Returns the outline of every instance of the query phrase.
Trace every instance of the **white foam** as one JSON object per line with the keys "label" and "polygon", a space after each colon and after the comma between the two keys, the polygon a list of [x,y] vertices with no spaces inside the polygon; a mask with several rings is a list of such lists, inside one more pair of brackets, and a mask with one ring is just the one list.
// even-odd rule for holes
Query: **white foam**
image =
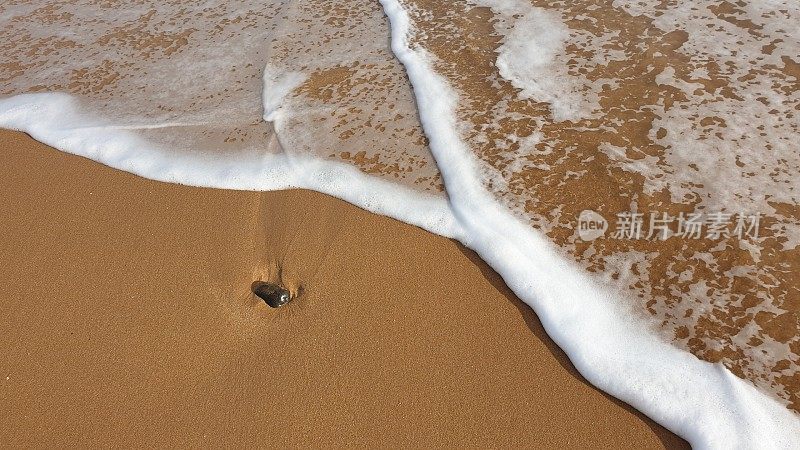
{"label": "white foam", "polygon": [[265,121],[274,121],[277,117],[278,110],[284,99],[288,94],[298,87],[307,79],[307,75],[297,72],[283,72],[268,64],[264,71],[263,79],[264,83],[263,93],[264,117]]}
{"label": "white foam", "polygon": [[502,21],[494,26],[505,27],[502,44],[497,50],[498,54],[496,63],[500,76],[511,82],[514,87],[520,90],[519,96],[550,104],[554,121],[577,120],[587,117],[600,108],[596,93],[597,89],[587,89],[588,80],[576,77],[568,73],[566,64],[553,64],[561,58],[564,62],[569,58],[564,51],[571,33],[558,13],[533,6],[528,2],[521,2],[517,0],[473,0],[474,4],[491,8]]}
{"label": "white foam", "polygon": [[800,448],[800,420],[791,412],[744,381],[731,374],[724,366],[705,362],[663,341],[644,326],[641,318],[634,318],[624,304],[606,293],[558,255],[552,245],[507,211],[481,186],[473,157],[457,132],[455,113],[458,98],[447,82],[432,69],[431,59],[422,48],[409,46],[410,20],[398,0],[380,0],[391,22],[393,51],[404,65],[415,91],[422,122],[447,188],[454,214],[465,231],[463,243],[474,250],[501,275],[515,293],[535,310],[549,335],[568,355],[577,368],[592,384],[632,405],[658,422],[685,438],[696,448]]}
{"label": "white foam", "polygon": [[[461,236],[460,227],[454,219],[444,198],[416,192],[397,184],[364,174],[354,167],[340,162],[281,152],[276,140],[265,144],[264,153],[207,153],[199,154],[168,152],[132,132],[152,125],[110,123],[85,115],[74,98],[62,93],[21,94],[0,100],[0,127],[26,132],[39,141],[69,153],[89,158],[111,167],[155,180],[195,186],[260,191],[300,188],[326,193],[376,213],[392,217],[444,236],[456,238]],[[275,97],[263,96],[269,102],[273,102]],[[270,114],[278,110],[276,105]]]}

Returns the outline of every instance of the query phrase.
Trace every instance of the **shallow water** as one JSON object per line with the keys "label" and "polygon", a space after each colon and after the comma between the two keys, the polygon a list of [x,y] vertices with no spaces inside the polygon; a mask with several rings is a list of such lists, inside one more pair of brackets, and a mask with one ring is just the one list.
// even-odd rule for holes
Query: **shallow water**
{"label": "shallow water", "polygon": [[[704,359],[720,363],[778,395],[796,409],[800,408],[798,313],[800,309],[800,181],[800,158],[795,141],[800,133],[800,83],[798,69],[800,7],[795,3],[737,6],[724,2],[693,2],[683,4],[616,2],[613,9],[600,2],[555,2],[495,1],[455,2],[408,0],[415,30],[412,42],[432,54],[437,68],[459,92],[458,116],[464,139],[483,164],[484,184],[499,200],[546,234],[589,270],[638,296],[637,305],[655,317],[663,335]],[[597,212],[610,223],[604,237],[586,243],[579,235],[576,220],[585,209]],[[698,235],[676,236],[679,215],[702,214],[706,222]],[[641,238],[624,227],[616,214],[642,213]],[[665,239],[657,225],[649,240],[651,215],[661,220],[673,233]],[[717,221],[732,236],[715,236],[709,220]],[[740,213],[744,222],[740,236],[736,228]],[[453,46],[452,35],[466,37]]]}
{"label": "shallow water", "polygon": [[[410,20],[409,46],[426,56],[457,97],[455,113],[457,133],[478,166],[482,185],[495,199],[626,300],[634,321],[707,361],[718,362],[795,410],[800,410],[800,247],[800,157],[795,140],[800,132],[800,31],[800,5],[792,2],[743,3],[713,2],[565,2],[497,0],[450,1],[402,0]],[[419,119],[412,87],[390,48],[389,25],[379,2],[303,1],[211,1],[198,5],[170,2],[53,1],[7,2],[0,7],[0,50],[11,58],[0,64],[0,96],[60,91],[77,100],[81,127],[106,132],[123,129],[146,142],[147,151],[173,156],[267,163],[263,155],[322,158],[342,162],[414,192],[444,201],[448,195]],[[583,215],[609,227],[597,240],[580,232],[578,217]],[[678,235],[678,216],[690,223],[696,213],[704,228]],[[625,217],[641,222],[641,235],[624,227]],[[459,229],[432,229],[459,238]]]}
{"label": "shallow water", "polygon": [[273,90],[292,73],[302,74],[302,83],[285,102],[280,140],[286,152],[341,159],[365,170],[423,191],[440,194],[443,188],[417,119],[410,88],[389,48],[388,25],[378,2],[349,2],[346,8],[334,1],[247,1],[172,2],[87,0],[75,2],[39,1],[0,4],[0,50],[10,58],[0,65],[0,95],[40,92],[66,92],[78,98],[81,110],[104,126],[125,127],[158,148],[172,153],[249,155],[280,151],[264,144],[272,138],[272,126],[263,120],[262,89]]}

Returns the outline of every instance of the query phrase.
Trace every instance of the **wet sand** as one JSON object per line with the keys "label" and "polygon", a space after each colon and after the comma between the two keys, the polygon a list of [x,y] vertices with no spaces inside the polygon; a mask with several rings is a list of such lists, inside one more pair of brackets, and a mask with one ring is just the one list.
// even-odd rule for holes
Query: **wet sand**
{"label": "wet sand", "polygon": [[[191,446],[207,445],[410,446],[588,446],[675,447],[687,444],[634,410],[587,385],[544,333],[535,315],[508,290],[497,275],[468,250],[454,242],[317,193],[302,191],[260,193],[199,189],[150,181],[48,148],[19,133],[1,131],[0,136],[0,187],[4,207],[0,219],[0,328],[0,442],[3,446],[40,445]],[[280,280],[300,295],[289,306],[274,311],[249,293],[250,284],[257,279]]]}

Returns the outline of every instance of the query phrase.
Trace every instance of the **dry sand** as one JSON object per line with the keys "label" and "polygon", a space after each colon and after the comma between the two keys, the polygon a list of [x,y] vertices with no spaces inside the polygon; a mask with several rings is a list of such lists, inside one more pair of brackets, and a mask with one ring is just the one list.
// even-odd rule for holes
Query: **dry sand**
{"label": "dry sand", "polygon": [[[0,445],[113,445],[117,446],[254,445],[371,446],[382,444],[421,446],[588,446],[673,447],[687,444],[637,412],[587,385],[546,335],[534,314],[507,289],[497,275],[469,251],[454,242],[320,194],[304,191],[261,193],[199,189],[150,181],[48,148],[22,134],[2,131],[0,135],[0,189],[4,206],[0,219],[0,328]],[[287,307],[273,311],[249,293],[254,278],[279,278],[302,295]]]}

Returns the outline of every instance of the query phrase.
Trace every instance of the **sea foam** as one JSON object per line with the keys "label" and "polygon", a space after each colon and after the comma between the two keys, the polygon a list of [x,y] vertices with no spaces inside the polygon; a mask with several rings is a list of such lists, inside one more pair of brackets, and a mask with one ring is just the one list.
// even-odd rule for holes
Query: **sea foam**
{"label": "sea foam", "polygon": [[496,64],[502,77],[511,81],[521,97],[537,101],[550,103],[553,116],[556,121],[577,120],[590,114],[599,108],[596,96],[593,91],[585,89],[566,73],[566,64],[552,64],[570,36],[569,30],[555,12],[531,6],[528,2],[522,2],[511,0],[479,0],[474,3],[478,6],[489,7],[498,14],[508,28],[503,42],[499,49]]}
{"label": "sea foam", "polygon": [[[21,94],[0,100],[0,127],[25,132],[37,140],[65,152],[89,158],[108,166],[154,180],[196,186],[228,189],[265,191],[295,188],[308,189],[331,195],[377,213],[410,223],[437,234],[458,239],[461,235],[460,226],[453,217],[445,198],[411,190],[376,177],[366,175],[351,165],[331,160],[283,153],[278,150],[267,151],[267,147],[279,147],[277,141],[265,142],[265,152],[258,154],[182,154],[168,151],[142,138],[132,131],[148,125],[120,125],[86,115],[70,95],[58,93]],[[284,88],[263,95],[265,106],[271,106],[269,114],[276,118],[276,125],[281,123],[279,110],[273,106],[285,93]]]}
{"label": "sea foam", "polygon": [[[800,17],[800,9],[785,1],[779,11],[716,5],[711,0],[675,5],[654,1],[629,3],[613,9],[585,1],[554,4],[527,0],[445,2],[403,0],[411,25],[410,43],[424,54],[459,98],[454,110],[459,137],[475,159],[481,183],[493,197],[613,290],[619,288],[636,311],[653,319],[654,328],[666,340],[707,361],[718,362],[797,412],[800,408],[800,340],[797,295],[800,290],[800,252],[796,247],[799,156],[790,143],[800,130],[796,56],[800,43],[790,23]],[[608,233],[587,240],[580,232],[580,214],[588,209],[607,220]],[[761,216],[760,233],[741,233],[742,216]],[[699,216],[703,230],[695,235],[684,233],[681,218]],[[635,214],[642,220],[640,233],[624,234],[625,218]],[[665,218],[672,235],[653,234],[654,218]],[[710,233],[714,219],[731,225],[724,235]],[[514,72],[505,71],[503,61],[514,60]],[[585,101],[573,106],[576,91]],[[565,103],[574,114],[564,120]],[[545,30],[552,28],[556,37],[548,40]],[[639,16],[627,11],[642,6]]]}
{"label": "sea foam", "polygon": [[471,153],[461,140],[455,118],[458,97],[434,69],[425,50],[409,45],[410,21],[406,12],[398,0],[380,0],[392,24],[392,48],[405,67],[415,91],[422,122],[445,182],[454,214],[465,230],[464,244],[473,249],[502,276],[512,290],[536,311],[550,337],[566,352],[577,369],[595,386],[625,401],[684,438],[697,448],[800,448],[800,420],[787,409],[732,374],[722,365],[705,362],[663,341],[634,318],[626,307],[560,257],[552,245],[503,208],[483,188]]}

